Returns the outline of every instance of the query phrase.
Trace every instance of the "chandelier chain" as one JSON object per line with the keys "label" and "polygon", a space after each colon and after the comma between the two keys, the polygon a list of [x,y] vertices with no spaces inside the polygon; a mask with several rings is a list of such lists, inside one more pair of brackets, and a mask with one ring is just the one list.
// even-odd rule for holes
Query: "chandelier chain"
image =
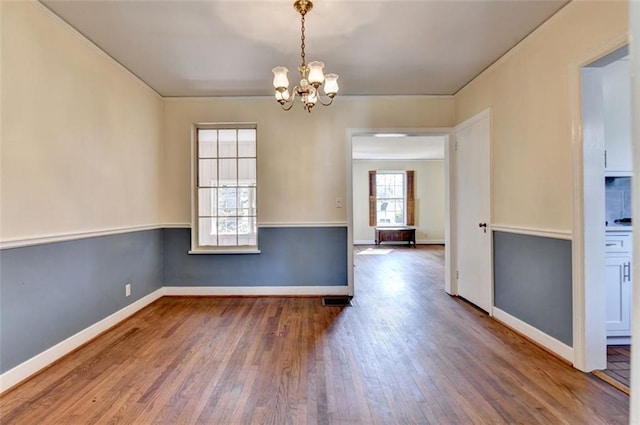
{"label": "chandelier chain", "polygon": [[305,63],[305,18],[304,13],[301,18],[301,52],[302,66],[304,69]]}

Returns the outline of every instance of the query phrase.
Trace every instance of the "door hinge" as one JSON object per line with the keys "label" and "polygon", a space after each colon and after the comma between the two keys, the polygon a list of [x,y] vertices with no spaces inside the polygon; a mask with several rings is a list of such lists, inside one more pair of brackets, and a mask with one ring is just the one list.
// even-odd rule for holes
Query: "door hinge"
{"label": "door hinge", "polygon": [[456,270],[456,279],[459,279],[459,272],[460,271]]}
{"label": "door hinge", "polygon": [[604,153],[604,167],[607,168],[607,151],[605,148]]}

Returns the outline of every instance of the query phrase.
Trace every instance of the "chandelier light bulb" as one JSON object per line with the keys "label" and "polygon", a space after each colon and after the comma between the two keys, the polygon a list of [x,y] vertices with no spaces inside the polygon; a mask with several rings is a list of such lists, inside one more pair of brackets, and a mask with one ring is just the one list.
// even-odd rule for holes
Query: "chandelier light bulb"
{"label": "chandelier light bulb", "polygon": [[288,68],[280,66],[272,69],[274,76],[273,82],[274,88],[279,91],[284,88],[284,89],[288,88],[289,84],[288,77],[287,78]]}
{"label": "chandelier light bulb", "polygon": [[317,93],[316,89],[312,87],[308,95],[307,102],[308,104],[315,105],[318,99]]}
{"label": "chandelier light bulb", "polygon": [[324,63],[317,61],[313,61],[308,64],[309,72],[308,79],[311,84],[317,87],[324,82],[325,78],[323,71]]}
{"label": "chandelier light bulb", "polygon": [[337,81],[339,77],[337,74],[332,73],[325,75],[324,88],[323,86],[324,91],[328,96],[332,97],[336,95],[339,90],[338,82]]}
{"label": "chandelier light bulb", "polygon": [[281,103],[285,103],[289,100],[290,96],[289,91],[286,89],[282,91],[277,90],[275,93],[275,97],[277,101]]}

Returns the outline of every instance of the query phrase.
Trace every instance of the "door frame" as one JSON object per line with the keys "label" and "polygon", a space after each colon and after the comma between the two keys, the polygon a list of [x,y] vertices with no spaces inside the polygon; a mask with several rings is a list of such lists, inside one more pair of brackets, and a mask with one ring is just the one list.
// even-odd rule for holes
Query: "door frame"
{"label": "door frame", "polygon": [[[456,125],[452,130],[452,172],[451,176],[452,180],[452,189],[451,193],[452,205],[451,213],[452,251],[451,269],[452,276],[456,276],[456,270],[458,269],[457,244],[462,242],[458,240],[457,208],[456,210],[457,189],[456,174],[457,161],[456,150],[457,141],[455,134],[456,130],[464,128],[475,123],[480,120],[487,118],[489,126],[489,141],[488,146],[489,152],[488,167],[489,173],[488,177],[489,181],[489,213],[487,230],[490,235],[490,262],[489,266],[490,270],[490,306],[488,312],[489,316],[493,316],[494,300],[494,278],[493,255],[493,169],[493,117],[492,108],[489,107],[468,118],[464,121]],[[453,295],[459,295],[457,282],[457,278],[452,285],[456,292],[449,293]]]}
{"label": "door frame", "polygon": [[443,136],[445,145],[444,169],[445,167],[445,229],[444,233],[445,249],[445,267],[444,272],[445,278],[444,289],[448,294],[457,295],[457,288],[452,278],[455,264],[452,257],[452,223],[453,206],[452,183],[453,179],[452,170],[453,138],[453,128],[446,127],[404,128],[346,128],[346,139],[347,160],[346,169],[347,191],[346,207],[347,211],[347,252],[348,282],[348,295],[353,297],[355,293],[354,276],[354,257],[353,242],[354,238],[353,207],[353,137],[378,133],[401,133],[410,136]]}
{"label": "door frame", "polygon": [[[606,313],[602,300],[599,296],[606,293],[605,282],[596,277],[603,273],[598,262],[585,260],[603,253],[602,266],[604,268],[604,238],[593,237],[586,232],[594,226],[603,225],[604,217],[589,213],[604,206],[604,190],[595,196],[585,196],[585,187],[591,187],[594,176],[588,165],[602,160],[604,149],[604,142],[598,144],[584,138],[582,99],[582,69],[586,66],[629,43],[627,34],[621,34],[610,41],[593,50],[574,63],[571,68],[572,104],[572,181],[573,222],[572,233],[572,278],[573,300],[573,366],[584,372],[606,368]],[[598,247],[601,238],[602,246]]]}

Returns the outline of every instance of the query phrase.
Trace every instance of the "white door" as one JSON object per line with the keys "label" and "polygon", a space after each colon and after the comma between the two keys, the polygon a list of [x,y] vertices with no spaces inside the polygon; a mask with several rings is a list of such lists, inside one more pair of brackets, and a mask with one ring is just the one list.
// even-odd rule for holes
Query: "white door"
{"label": "white door", "polygon": [[490,226],[491,219],[490,164],[490,111],[486,110],[461,124],[455,128],[456,212],[455,243],[458,295],[490,313],[493,302],[492,263],[492,236]]}

